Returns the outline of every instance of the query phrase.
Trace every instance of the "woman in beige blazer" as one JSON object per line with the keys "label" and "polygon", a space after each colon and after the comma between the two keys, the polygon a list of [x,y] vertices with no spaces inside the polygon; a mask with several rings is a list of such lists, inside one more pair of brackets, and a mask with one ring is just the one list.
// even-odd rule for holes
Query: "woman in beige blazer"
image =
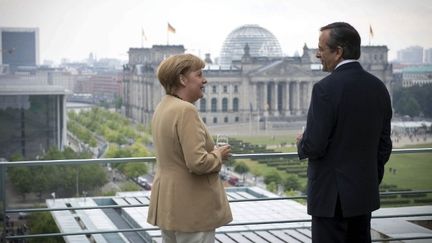
{"label": "woman in beige blazer", "polygon": [[193,103],[203,96],[204,86],[207,82],[203,75],[202,69],[206,64],[199,58],[190,54],[182,54],[169,57],[160,64],[157,74],[159,80],[167,93],[156,107],[152,122],[152,134],[155,147],[158,168],[154,179],[148,215],[148,223],[161,227],[163,242],[207,243],[215,241],[215,229],[232,221],[231,212],[224,188],[218,173],[221,169],[223,161],[229,157],[231,149],[229,145],[216,147],[206,127],[202,121]]}

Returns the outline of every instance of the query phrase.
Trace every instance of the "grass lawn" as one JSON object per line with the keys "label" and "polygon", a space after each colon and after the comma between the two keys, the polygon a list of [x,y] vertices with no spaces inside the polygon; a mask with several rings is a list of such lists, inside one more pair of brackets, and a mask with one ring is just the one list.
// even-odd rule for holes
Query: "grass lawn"
{"label": "grass lawn", "polygon": [[285,134],[283,135],[273,135],[275,136],[269,135],[249,136],[233,136],[237,139],[241,140],[245,142],[248,142],[252,144],[261,145],[279,145],[283,143],[290,144],[296,141],[296,134]]}
{"label": "grass lawn", "polygon": [[[395,185],[399,188],[404,189],[410,189],[417,190],[421,189],[424,190],[428,189],[432,189],[432,153],[419,153],[417,154],[400,154],[392,155],[389,161],[386,165],[385,175],[384,176],[383,183],[391,185]],[[424,145],[420,145],[405,147],[406,148],[411,148],[432,147],[432,144],[426,144]],[[392,170],[396,169],[395,173],[390,172],[390,167]]]}
{"label": "grass lawn", "polygon": [[[419,153],[417,154],[402,154],[392,155],[389,162],[387,163],[383,183],[396,186],[401,189],[408,189],[419,190],[432,189],[432,153]],[[287,134],[289,135],[261,136],[239,136],[235,138],[254,144],[265,145],[277,145],[284,142],[289,144],[295,141],[296,134]],[[275,168],[264,165],[252,160],[244,160],[253,174],[264,175],[275,169]],[[278,152],[295,152],[296,148],[292,146],[286,146],[284,147],[277,147],[273,149]],[[403,148],[411,148],[432,147],[432,144],[424,144],[422,145],[417,145],[407,146]],[[283,178],[289,175],[286,172],[278,171]],[[305,178],[300,178],[300,181],[304,187],[306,182]],[[397,169],[395,173],[390,173],[390,168]]]}

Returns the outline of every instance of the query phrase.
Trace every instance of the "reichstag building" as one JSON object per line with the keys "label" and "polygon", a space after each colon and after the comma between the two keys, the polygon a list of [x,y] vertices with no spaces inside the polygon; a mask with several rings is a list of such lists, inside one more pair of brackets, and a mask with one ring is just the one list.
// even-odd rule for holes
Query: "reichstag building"
{"label": "reichstag building", "polygon": [[[316,48],[310,48],[304,44],[302,56],[284,56],[278,40],[271,32],[257,25],[243,25],[234,30],[225,38],[218,62],[214,62],[207,53],[206,58],[205,76],[208,81],[205,92],[205,96],[196,103],[204,122],[209,125],[232,124],[263,121],[284,122],[305,119],[310,100],[313,84],[329,74],[321,71],[321,61],[315,57]],[[129,63],[124,66],[123,79],[125,115],[141,123],[148,124],[151,120],[152,115],[157,104],[165,93],[155,74],[159,63],[166,57],[170,55],[184,53],[186,49],[181,45],[155,45],[150,48],[129,48]],[[362,46],[362,53],[360,61],[365,69],[384,81],[389,90],[393,76],[392,67],[388,62],[388,46]]]}

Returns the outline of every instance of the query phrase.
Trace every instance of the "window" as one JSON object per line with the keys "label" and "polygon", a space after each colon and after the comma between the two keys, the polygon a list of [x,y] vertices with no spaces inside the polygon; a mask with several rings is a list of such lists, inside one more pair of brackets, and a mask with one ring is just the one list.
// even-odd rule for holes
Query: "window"
{"label": "window", "polygon": [[207,123],[206,120],[206,118],[204,116],[202,119],[205,124]]}
{"label": "window", "polygon": [[217,112],[217,100],[216,98],[212,98],[211,101],[211,112]]}
{"label": "window", "polygon": [[239,117],[235,117],[235,122],[239,122]]}
{"label": "window", "polygon": [[234,98],[233,101],[233,110],[234,112],[238,112],[239,110],[239,99],[238,98]]}
{"label": "window", "polygon": [[225,84],[223,87],[223,92],[226,93],[228,92],[228,88]]}
{"label": "window", "polygon": [[212,86],[212,91],[213,93],[217,93],[217,86],[215,85]]}
{"label": "window", "polygon": [[227,98],[223,98],[222,101],[222,110],[223,112],[227,112],[228,110],[228,99]]}
{"label": "window", "polygon": [[214,117],[213,119],[213,123],[216,124],[217,122],[217,117]]}
{"label": "window", "polygon": [[200,112],[206,112],[206,99],[204,98],[203,97],[200,101]]}
{"label": "window", "polygon": [[236,85],[234,85],[234,92],[237,93],[238,93],[238,86]]}
{"label": "window", "polygon": [[224,117],[224,123],[228,123],[228,117]]}

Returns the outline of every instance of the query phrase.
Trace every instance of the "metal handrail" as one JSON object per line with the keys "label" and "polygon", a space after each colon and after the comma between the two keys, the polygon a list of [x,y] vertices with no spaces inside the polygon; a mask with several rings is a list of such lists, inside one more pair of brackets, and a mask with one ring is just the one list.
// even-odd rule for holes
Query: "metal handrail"
{"label": "metal handrail", "polygon": [[[59,211],[74,210],[82,210],[101,209],[114,208],[112,209],[121,208],[125,208],[144,207],[149,206],[149,204],[142,204],[117,205],[90,206],[80,207],[69,207],[47,208],[26,208],[8,209],[4,212],[8,213],[29,212]],[[229,200],[230,203],[243,202],[269,201],[286,200],[307,199],[307,194],[302,196],[279,197],[269,198],[261,198],[241,199],[237,199]],[[381,196],[386,195],[402,195],[424,193],[432,193],[432,190],[417,190],[413,191],[406,191],[384,192],[379,193]]]}
{"label": "metal handrail", "polygon": [[[110,158],[88,159],[79,159],[57,160],[38,160],[30,161],[0,162],[0,166],[14,167],[23,166],[30,166],[53,165],[59,165],[82,164],[87,164],[110,163],[119,163],[142,162],[154,162],[157,160],[153,155],[148,157],[119,158]],[[298,158],[297,152],[282,152],[280,153],[260,153],[238,154],[232,154],[231,158],[240,159],[249,159],[282,157],[285,158]],[[414,148],[410,149],[393,149],[391,154],[423,153],[432,152],[432,148]]]}

